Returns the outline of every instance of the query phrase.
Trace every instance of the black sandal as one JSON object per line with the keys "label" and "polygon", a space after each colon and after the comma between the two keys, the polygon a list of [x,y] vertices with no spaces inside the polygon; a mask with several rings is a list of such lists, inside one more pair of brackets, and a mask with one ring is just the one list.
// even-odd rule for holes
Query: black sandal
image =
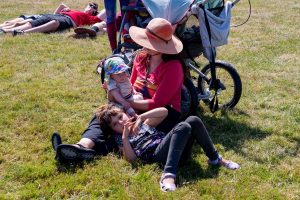
{"label": "black sandal", "polygon": [[2,29],[0,29],[0,35],[5,34],[7,34],[5,33],[7,32]]}
{"label": "black sandal", "polygon": [[86,161],[92,160],[95,156],[96,154],[94,150],[87,148],[86,148],[80,144],[70,145],[72,144],[62,144],[57,147],[57,155],[61,157],[66,160],[71,161],[77,161],[88,160]]}
{"label": "black sandal", "polygon": [[52,146],[55,151],[56,151],[58,146],[63,143],[62,142],[60,135],[58,134],[60,133],[55,132],[55,134],[54,132],[51,138]]}

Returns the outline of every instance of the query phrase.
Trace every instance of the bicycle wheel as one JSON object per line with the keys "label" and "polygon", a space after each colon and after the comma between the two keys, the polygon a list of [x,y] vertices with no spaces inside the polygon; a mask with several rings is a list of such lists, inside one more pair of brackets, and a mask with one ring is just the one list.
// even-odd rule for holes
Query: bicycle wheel
{"label": "bicycle wheel", "polygon": [[[235,68],[230,64],[223,61],[216,61],[216,79],[219,80],[222,86],[217,92],[218,99],[219,105],[222,109],[232,108],[239,102],[242,92],[242,83],[239,75]],[[212,90],[209,89],[209,84],[211,79],[210,66],[208,63],[201,71],[207,76],[209,81],[205,81],[202,77],[199,76],[198,81],[198,89],[202,98],[204,102],[208,104],[212,99],[215,92],[212,88]]]}
{"label": "bicycle wheel", "polygon": [[184,81],[184,85],[182,86],[181,93],[181,119],[184,119],[191,115],[196,113],[196,109],[197,109],[199,103],[197,95],[196,89],[191,80],[187,78]]}

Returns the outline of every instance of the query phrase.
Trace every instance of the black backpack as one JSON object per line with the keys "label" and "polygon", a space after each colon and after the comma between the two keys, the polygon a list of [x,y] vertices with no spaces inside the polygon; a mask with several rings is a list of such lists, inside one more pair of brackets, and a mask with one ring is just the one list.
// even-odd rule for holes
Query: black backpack
{"label": "black backpack", "polygon": [[193,58],[197,57],[201,55],[203,51],[203,47],[202,45],[199,27],[194,25],[191,27],[187,27],[184,25],[181,26],[183,27],[178,27],[176,30],[176,34],[178,38],[182,41],[183,45],[183,51],[180,53],[183,58]]}

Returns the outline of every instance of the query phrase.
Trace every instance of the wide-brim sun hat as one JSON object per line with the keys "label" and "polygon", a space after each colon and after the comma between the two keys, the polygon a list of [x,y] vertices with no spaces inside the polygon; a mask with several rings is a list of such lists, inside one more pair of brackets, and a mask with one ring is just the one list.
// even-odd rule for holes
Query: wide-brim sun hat
{"label": "wide-brim sun hat", "polygon": [[181,52],[183,48],[183,45],[181,41],[174,35],[173,34],[173,28],[170,22],[165,19],[161,18],[155,18],[150,21],[145,29],[134,26],[130,27],[129,32],[129,34],[134,42],[144,47],[161,53],[168,54],[177,54]]}
{"label": "wide-brim sun hat", "polygon": [[122,73],[129,69],[129,66],[125,64],[124,60],[122,58],[118,57],[111,57],[113,58],[108,58],[104,63],[103,68],[107,75],[113,74],[117,74]]}

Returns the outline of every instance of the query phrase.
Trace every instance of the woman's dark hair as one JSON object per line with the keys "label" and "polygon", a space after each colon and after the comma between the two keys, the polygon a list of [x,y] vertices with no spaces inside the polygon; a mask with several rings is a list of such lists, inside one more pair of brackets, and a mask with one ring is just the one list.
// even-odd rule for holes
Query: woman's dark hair
{"label": "woman's dark hair", "polygon": [[173,60],[179,60],[182,66],[184,74],[184,77],[186,77],[187,69],[185,63],[183,59],[180,55],[181,54],[162,54],[162,59],[165,63],[166,62]]}
{"label": "woman's dark hair", "polygon": [[[184,77],[188,76],[187,75],[187,68],[183,59],[181,56],[181,54],[162,54],[162,59],[165,63],[166,62],[173,60],[179,60],[182,66],[184,74]],[[137,53],[141,56],[139,56],[140,60],[139,62],[143,63],[142,66],[148,66],[150,61],[150,55],[148,55],[146,51],[141,50]]]}

